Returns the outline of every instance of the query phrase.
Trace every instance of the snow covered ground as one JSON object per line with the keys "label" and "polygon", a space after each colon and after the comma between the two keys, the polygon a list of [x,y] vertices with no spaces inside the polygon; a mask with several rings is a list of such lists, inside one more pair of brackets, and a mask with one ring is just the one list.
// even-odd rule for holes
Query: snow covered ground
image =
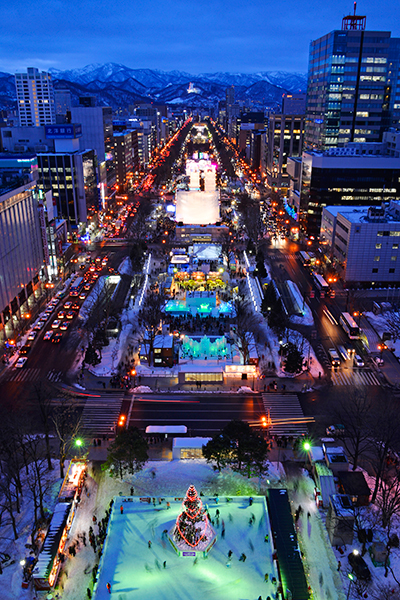
{"label": "snow covered ground", "polygon": [[[386,320],[390,313],[384,314],[376,315],[372,312],[365,312],[364,315],[372,325],[378,335],[382,338],[383,333],[388,331],[386,324]],[[400,359],[400,339],[395,342],[389,339],[386,343],[389,348],[393,348],[393,352],[396,357]]]}
{"label": "snow covered ground", "polygon": [[[261,500],[248,507],[248,496],[256,498],[259,488],[263,494],[269,482],[275,486],[288,484],[293,513],[300,503],[304,509],[298,523],[298,534],[307,577],[315,600],[344,600],[348,589],[348,554],[353,548],[362,549],[355,536],[353,545],[341,553],[330,545],[325,528],[326,511],[317,509],[313,497],[314,483],[305,472],[295,481],[285,481],[281,465],[271,463],[268,480],[248,479],[227,469],[218,474],[203,460],[178,460],[170,462],[148,462],[143,471],[122,481],[111,478],[97,467],[95,472],[90,468],[86,481],[87,493],[83,494],[70,533],[69,544],[77,540],[78,536],[93,526],[92,516],[102,520],[111,500],[116,497],[114,514],[110,522],[110,533],[103,556],[104,568],[101,572],[96,600],[110,597],[105,587],[108,580],[112,585],[111,599],[122,600],[137,598],[174,600],[192,598],[194,589],[199,599],[256,600],[260,594],[264,598],[272,592],[263,577],[267,571],[272,576],[271,546],[263,541],[268,523]],[[220,499],[218,506],[226,527],[225,540],[221,536],[221,527],[216,527],[219,538],[208,559],[199,559],[195,565],[190,557],[178,558],[170,547],[160,539],[162,531],[172,525],[181,507],[181,502],[173,499],[183,498],[190,483],[194,485],[214,517],[217,506],[213,497],[217,493]],[[21,589],[22,571],[19,560],[30,553],[25,546],[29,541],[32,518],[32,502],[26,493],[16,522],[20,536],[16,543],[10,540],[10,530],[3,525],[0,551],[9,553],[16,562],[4,568],[0,600],[29,600],[48,597],[46,593],[36,595],[32,587],[26,590]],[[75,557],[68,556],[52,596],[65,600],[85,600],[87,587],[92,588],[92,569],[100,560],[89,544],[85,546],[80,542]],[[121,497],[130,496],[131,486],[135,497],[170,498],[171,510],[166,509],[166,501],[156,507],[134,500],[130,508],[124,502],[124,516],[119,511]],[[392,574],[385,580],[383,568],[375,568],[367,553],[364,557],[372,574],[372,586],[387,583],[397,589]],[[53,482],[45,504],[53,511],[61,483],[56,469],[49,475]],[[394,549],[390,562],[395,573],[400,571],[400,553]],[[233,551],[231,566],[226,566],[228,549]],[[253,511],[257,523],[250,528],[248,521]],[[237,560],[243,551],[247,557],[245,564]],[[233,499],[228,505],[222,497],[227,495]],[[397,519],[393,529],[398,531],[400,523]],[[337,571],[338,559],[342,564],[341,572]],[[137,519],[132,512],[138,508]],[[375,527],[374,536],[380,534]],[[147,548],[150,539],[153,547]]]}
{"label": "snow covered ground", "polygon": [[[207,599],[230,600],[234,598],[256,598],[260,595],[271,595],[275,589],[270,579],[277,576],[272,558],[273,548],[271,542],[265,543],[264,538],[267,533],[272,539],[266,508],[265,497],[255,497],[251,507],[248,497],[233,498],[228,504],[225,497],[220,497],[217,505],[215,498],[204,495],[203,499],[213,519],[217,508],[220,512],[220,525],[214,524],[218,537],[216,542],[206,558],[189,556],[178,557],[171,545],[162,535],[164,529],[171,530],[182,508],[182,498],[187,490],[182,487],[179,498],[167,496],[161,504],[155,497],[155,506],[142,502],[137,498],[116,498],[114,504],[103,555],[100,565],[98,583],[94,591],[96,600],[105,600],[110,597],[106,587],[108,581],[111,585],[111,598],[118,598],[144,600],[155,597],[159,600],[182,600],[192,597],[194,589],[197,598]],[[222,520],[224,520],[226,531],[225,538],[221,536]],[[252,515],[256,516],[254,524],[249,525],[249,520]],[[238,560],[243,552],[247,557],[245,562]],[[228,560],[229,549],[233,552],[232,559]],[[269,582],[263,580],[266,572],[269,576]],[[189,472],[186,481],[191,483]],[[124,510],[120,515],[120,505]],[[167,509],[167,500],[171,508]]]}

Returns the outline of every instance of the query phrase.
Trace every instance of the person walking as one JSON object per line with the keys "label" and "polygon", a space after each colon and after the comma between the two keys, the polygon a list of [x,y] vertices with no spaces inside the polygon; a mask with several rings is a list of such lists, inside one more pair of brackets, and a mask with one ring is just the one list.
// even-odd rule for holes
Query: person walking
{"label": "person walking", "polygon": [[163,564],[163,568],[166,569],[166,561],[164,561]]}
{"label": "person walking", "polygon": [[90,588],[87,588],[87,595],[89,600],[91,599],[92,595]]}
{"label": "person walking", "polygon": [[123,514],[124,510],[123,506],[121,504],[120,509],[121,516]]}
{"label": "person walking", "polygon": [[106,587],[109,593],[110,595],[111,593],[111,584],[108,582],[107,581]]}
{"label": "person walking", "polygon": [[267,582],[269,581],[269,574],[267,573],[265,573],[264,577],[264,581]]}
{"label": "person walking", "polygon": [[233,553],[232,550],[229,550],[228,553],[228,558],[230,559],[231,558]]}
{"label": "person walking", "polygon": [[341,569],[341,562],[339,559],[337,569],[338,573]]}
{"label": "person walking", "polygon": [[148,548],[151,549],[152,543],[150,539],[148,542]]}

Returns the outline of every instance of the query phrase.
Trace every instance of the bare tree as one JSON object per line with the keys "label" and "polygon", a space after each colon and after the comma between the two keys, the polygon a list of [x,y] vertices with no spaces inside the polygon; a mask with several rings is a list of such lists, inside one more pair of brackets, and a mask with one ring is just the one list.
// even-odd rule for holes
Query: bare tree
{"label": "bare tree", "polygon": [[154,345],[155,337],[159,333],[162,319],[163,317],[163,309],[167,300],[163,293],[155,291],[149,291],[146,295],[139,316],[139,322],[144,329],[143,341],[145,342],[148,350],[148,363],[149,365],[153,364]]}
{"label": "bare tree", "polygon": [[255,349],[254,336],[252,330],[254,330],[256,323],[256,319],[247,299],[243,296],[239,295],[233,300],[234,318],[234,343],[241,357],[244,364],[249,364],[251,350]]}
{"label": "bare tree", "polygon": [[391,474],[387,473],[382,479],[379,488],[376,499],[376,504],[379,510],[379,515],[381,519],[382,527],[384,528],[386,536],[386,547],[387,551],[385,563],[385,577],[388,576],[390,561],[390,554],[393,547],[399,547],[399,539],[397,534],[393,535],[393,527],[395,517],[400,517],[400,482],[397,474]]}
{"label": "bare tree", "polygon": [[234,237],[231,231],[225,229],[220,233],[218,241],[221,246],[221,253],[227,264],[228,269],[229,267],[230,255],[234,248]]}
{"label": "bare tree", "polygon": [[398,409],[398,404],[394,396],[388,394],[380,403],[371,410],[371,432],[374,442],[371,448],[371,463],[375,473],[375,485],[371,500],[372,504],[376,499],[382,477],[384,476],[387,459],[389,453],[393,448],[397,447],[400,441],[400,417]]}
{"label": "bare tree", "polygon": [[40,421],[43,427],[43,431],[45,440],[47,466],[48,470],[52,470],[53,467],[51,462],[50,439],[50,432],[51,434],[53,424],[51,420],[52,408],[51,401],[52,391],[50,387],[42,381],[35,383],[32,390],[31,397],[33,401],[39,410]]}
{"label": "bare tree", "polygon": [[60,478],[64,478],[64,471],[65,461],[75,441],[79,435],[81,419],[74,400],[68,397],[64,397],[60,399],[60,404],[55,408],[52,419],[59,445]]}
{"label": "bare tree", "polygon": [[386,329],[391,335],[391,340],[395,343],[400,337],[400,312],[391,311],[386,314]]}
{"label": "bare tree", "polygon": [[[5,461],[0,461],[0,523],[2,527],[10,524],[12,528],[15,540],[18,540],[18,533],[16,521],[16,516],[19,493],[15,485],[15,479],[13,471]],[[9,518],[9,520],[3,518],[6,514]]]}
{"label": "bare tree", "polygon": [[246,230],[249,239],[253,242],[256,247],[256,251],[258,248],[258,242],[261,234],[262,226],[260,211],[259,201],[250,197],[248,194],[241,194],[239,201],[239,210],[241,214],[242,221]]}
{"label": "bare tree", "polygon": [[27,434],[24,440],[24,449],[27,460],[26,479],[26,484],[30,492],[31,497],[34,503],[34,509],[35,525],[37,524],[38,518],[38,512],[43,520],[45,516],[44,503],[44,497],[48,489],[49,485],[46,481],[47,467],[47,460],[45,448],[41,436],[33,434]]}
{"label": "bare tree", "polygon": [[347,454],[351,458],[353,465],[353,471],[357,469],[359,458],[371,448],[371,430],[370,426],[372,403],[366,388],[355,388],[340,399],[338,405],[334,412],[334,416],[338,423],[343,425],[344,429],[337,432],[335,436],[339,438],[345,449]]}

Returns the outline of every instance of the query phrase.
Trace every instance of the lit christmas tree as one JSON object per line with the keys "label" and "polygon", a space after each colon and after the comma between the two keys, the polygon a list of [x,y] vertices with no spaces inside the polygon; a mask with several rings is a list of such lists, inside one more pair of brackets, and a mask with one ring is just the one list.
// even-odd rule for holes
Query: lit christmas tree
{"label": "lit christmas tree", "polygon": [[174,532],[174,538],[178,543],[182,541],[192,548],[196,548],[200,542],[206,542],[215,533],[210,525],[201,501],[194,486],[192,484],[188,489],[182,505],[183,510],[178,516]]}

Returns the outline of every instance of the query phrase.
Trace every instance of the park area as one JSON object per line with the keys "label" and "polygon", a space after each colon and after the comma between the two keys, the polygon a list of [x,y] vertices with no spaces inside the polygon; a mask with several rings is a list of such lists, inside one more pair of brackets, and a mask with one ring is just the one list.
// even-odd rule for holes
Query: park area
{"label": "park area", "polygon": [[[260,595],[272,595],[277,587],[270,581],[277,576],[272,558],[273,550],[265,497],[255,497],[251,505],[248,497],[213,497],[205,496],[201,497],[208,510],[218,537],[209,552],[188,551],[179,556],[164,531],[170,532],[182,510],[184,491],[181,498],[171,496],[162,498],[151,498],[148,504],[145,498],[131,497],[115,498],[103,554],[99,567],[98,583],[94,591],[94,599],[99,600],[110,598],[106,583],[111,585],[111,598],[146,600],[150,598],[170,600],[189,598],[196,589],[196,597],[223,600],[242,598],[256,599]],[[268,582],[264,581],[267,572]],[[215,516],[218,509],[219,519]],[[264,541],[268,534],[268,542]],[[230,550],[233,556],[228,556]]]}

